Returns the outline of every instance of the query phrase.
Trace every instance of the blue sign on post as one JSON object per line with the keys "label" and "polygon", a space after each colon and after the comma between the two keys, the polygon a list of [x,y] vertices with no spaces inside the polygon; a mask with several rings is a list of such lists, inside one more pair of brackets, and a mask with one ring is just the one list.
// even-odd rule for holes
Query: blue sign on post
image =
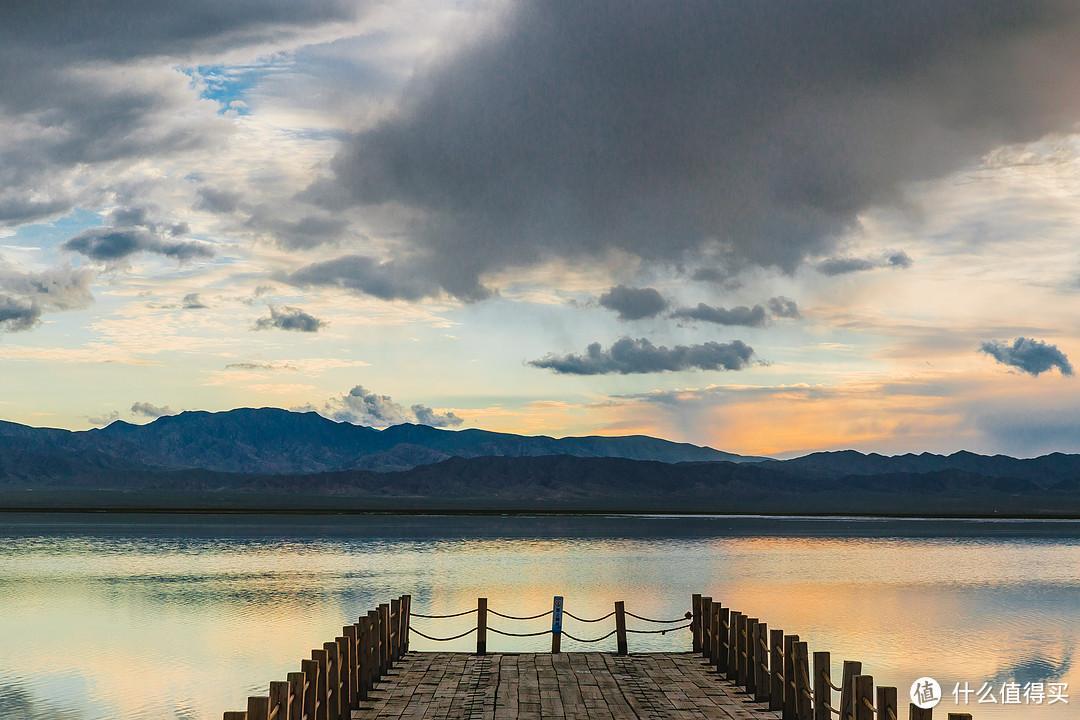
{"label": "blue sign on post", "polygon": [[552,620],[552,634],[561,634],[562,628],[563,604],[563,596],[554,596]]}

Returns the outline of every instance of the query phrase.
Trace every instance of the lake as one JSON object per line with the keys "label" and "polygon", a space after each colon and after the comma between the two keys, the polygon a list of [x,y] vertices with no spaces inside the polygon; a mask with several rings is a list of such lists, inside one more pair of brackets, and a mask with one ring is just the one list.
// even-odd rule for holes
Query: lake
{"label": "lake", "polygon": [[[926,675],[938,680],[946,697],[935,713],[970,711],[975,718],[1080,718],[1080,523],[1069,521],[972,521],[829,518],[554,516],[334,516],[0,515],[0,720],[216,719],[299,667],[299,661],[373,606],[404,593],[412,594],[414,613],[440,614],[475,608],[477,597],[488,597],[490,608],[513,616],[544,612],[562,594],[567,610],[581,617],[605,616],[619,599],[636,615],[674,620],[690,608],[691,593],[701,592],[806,640],[811,650],[831,650],[836,678],[843,660],[860,660],[878,684],[896,684],[904,707],[912,680]],[[1010,682],[1056,684],[1069,702],[1001,704],[1000,690]],[[690,650],[689,630],[660,635],[630,635],[630,652]],[[509,638],[489,634],[489,652],[550,650],[550,638]],[[452,636],[476,621],[470,617],[456,620],[415,620],[415,626],[434,636]],[[965,681],[973,691],[989,686],[999,702],[956,707],[953,689]],[[412,650],[471,649],[474,638],[436,644],[413,635]],[[516,632],[543,630],[551,621],[513,622],[490,617],[489,626]],[[569,633],[589,639],[610,631],[605,622],[589,626],[566,620]],[[563,639],[563,650],[614,650],[614,637],[594,646]],[[653,628],[631,619],[630,628]]]}

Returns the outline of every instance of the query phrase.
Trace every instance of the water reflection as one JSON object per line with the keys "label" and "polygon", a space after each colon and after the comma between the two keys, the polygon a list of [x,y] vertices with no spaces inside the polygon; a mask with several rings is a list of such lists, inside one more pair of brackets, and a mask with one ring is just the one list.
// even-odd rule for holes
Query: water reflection
{"label": "water reflection", "polygon": [[[916,676],[933,675],[949,693],[956,682],[1061,681],[1080,691],[1080,677],[1072,661],[1080,638],[1080,546],[1076,524],[711,518],[445,517],[238,518],[133,516],[94,518],[0,517],[0,718],[220,718],[222,710],[243,708],[245,697],[297,668],[299,660],[376,602],[410,591],[417,611],[436,615],[474,607],[477,596],[487,596],[491,608],[513,615],[530,615],[550,609],[552,595],[565,595],[567,610],[586,618],[605,616],[620,598],[633,613],[653,618],[677,618],[688,609],[691,592],[703,592],[800,636],[815,650],[830,650],[837,675],[843,659],[858,659],[879,681],[905,689]],[[631,635],[632,651],[688,649],[686,631],[664,635]],[[545,650],[549,639],[489,637],[489,650]],[[467,618],[422,624],[433,635],[448,636],[468,629],[474,620]],[[517,632],[544,629],[545,619],[519,623],[492,618],[491,626]],[[1023,717],[1068,717],[1068,708],[1024,707]],[[567,622],[567,630],[580,637],[597,637],[610,629]],[[1015,717],[1016,708],[977,707],[978,718]],[[450,642],[449,649],[469,650],[473,639]],[[436,644],[416,638],[415,649],[434,649]],[[596,649],[564,640],[565,650]],[[653,628],[633,620],[631,628]]]}

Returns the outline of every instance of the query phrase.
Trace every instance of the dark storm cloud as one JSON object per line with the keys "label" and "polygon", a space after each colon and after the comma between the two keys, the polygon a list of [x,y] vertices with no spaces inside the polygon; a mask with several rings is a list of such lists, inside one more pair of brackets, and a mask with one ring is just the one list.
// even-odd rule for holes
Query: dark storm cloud
{"label": "dark storm cloud", "polygon": [[655,288],[632,288],[622,285],[611,288],[599,297],[598,301],[601,306],[617,312],[619,320],[635,320],[654,317],[667,309],[668,303]]}
{"label": "dark storm cloud", "polygon": [[797,304],[794,300],[782,296],[778,296],[769,299],[767,304],[770,312],[774,317],[797,319],[801,317]]}
{"label": "dark storm cloud", "polygon": [[131,414],[135,415],[139,415],[152,418],[157,418],[176,414],[177,413],[167,406],[161,407],[156,406],[148,402],[134,402],[130,409]]}
{"label": "dark storm cloud", "polygon": [[270,317],[257,319],[252,329],[257,330],[262,330],[274,328],[285,330],[312,333],[317,332],[321,327],[325,326],[326,322],[298,308],[287,306],[280,308],[270,306]]}
{"label": "dark storm cloud", "polygon": [[439,286],[419,276],[409,267],[395,261],[378,262],[369,257],[352,255],[306,266],[287,276],[283,277],[283,281],[299,287],[320,286],[330,286],[370,295],[386,300],[398,299],[413,300],[440,294]]}
{"label": "dark storm cloud", "polygon": [[[308,0],[284,3],[272,0],[136,2],[131,1],[88,3],[77,0],[46,0],[30,3],[0,2],[0,129],[9,130],[4,119],[17,118],[17,130],[0,139],[0,223],[18,224],[65,212],[81,202],[100,202],[99,185],[69,182],[69,175],[94,164],[149,157],[207,147],[223,140],[230,131],[229,124],[216,116],[212,102],[201,108],[190,78],[168,66],[183,66],[197,59],[212,62],[217,55],[251,44],[287,40],[306,28],[355,17],[361,4],[347,0]],[[161,70],[147,71],[154,62]],[[143,65],[129,72],[124,66]]]}
{"label": "dark storm cloud", "polygon": [[837,257],[829,258],[817,264],[815,269],[825,275],[830,276],[873,270],[881,268],[892,269],[909,269],[913,264],[912,258],[902,251],[893,251],[875,258],[845,257]]}
{"label": "dark storm cloud", "polygon": [[233,192],[207,187],[200,187],[197,191],[200,198],[195,207],[212,212],[221,214],[234,212],[240,207],[241,194]]}
{"label": "dark storm cloud", "polygon": [[744,306],[739,306],[729,309],[711,306],[700,302],[695,308],[687,307],[678,309],[671,313],[671,317],[677,319],[705,321],[722,325],[729,325],[753,327],[760,327],[764,325],[768,317],[764,307],[760,305],[756,305],[751,308]]}
{"label": "dark storm cloud", "polygon": [[1036,376],[1057,366],[1062,375],[1070,376],[1074,374],[1073,368],[1066,355],[1055,346],[1032,338],[1016,337],[1011,345],[1006,341],[994,340],[982,343],[980,351],[988,354],[1001,363],[1017,368],[1026,373]]}
{"label": "dark storm cloud", "polygon": [[741,370],[749,363],[755,351],[739,339],[728,343],[707,342],[699,345],[666,347],[653,345],[649,340],[623,337],[606,350],[598,343],[591,343],[583,354],[551,355],[541,359],[528,362],[533,367],[548,369],[560,374],[587,375],[612,374],[635,374],[690,370]]}
{"label": "dark storm cloud", "polygon": [[347,221],[334,217],[310,215],[294,221],[284,221],[260,214],[251,221],[252,226],[272,236],[279,247],[291,250],[308,249],[322,245],[334,243],[341,239],[348,225]]}
{"label": "dark storm cloud", "polygon": [[11,2],[0,4],[0,43],[14,56],[16,49],[33,49],[37,61],[97,60],[120,61],[136,58],[226,51],[234,46],[278,39],[295,28],[355,17],[358,3],[347,0],[309,0],[283,3],[276,0],[236,0],[226,3],[203,0],[168,0],[152,3],[129,0],[88,4],[80,0],[37,0],[32,3]]}
{"label": "dark storm cloud", "polygon": [[420,404],[415,404],[411,406],[411,410],[418,424],[427,425],[433,427],[453,427],[460,426],[465,421],[453,412],[439,413],[424,405]]}
{"label": "dark storm cloud", "polygon": [[613,248],[660,261],[682,258],[714,240],[748,263],[791,270],[811,255],[830,253],[834,238],[856,224],[860,210],[895,199],[905,183],[947,174],[1002,143],[1036,139],[1051,131],[1069,131],[1080,116],[1080,89],[1051,79],[1075,77],[1080,71],[1077,4],[1060,0],[884,0],[880,2],[782,0],[691,2],[589,0],[575,3],[541,0],[516,5],[496,31],[414,78],[397,114],[349,139],[333,162],[333,176],[310,186],[304,198],[327,207],[344,205],[395,206],[412,213],[405,237],[424,260],[416,268],[455,296],[482,296],[481,273],[558,257],[603,256]]}
{"label": "dark storm cloud", "polygon": [[142,252],[158,254],[181,261],[186,261],[198,257],[209,258],[215,255],[213,246],[205,242],[168,240],[149,230],[137,227],[126,228],[91,228],[65,241],[60,247],[64,250],[79,253],[95,261],[106,262],[121,260]]}

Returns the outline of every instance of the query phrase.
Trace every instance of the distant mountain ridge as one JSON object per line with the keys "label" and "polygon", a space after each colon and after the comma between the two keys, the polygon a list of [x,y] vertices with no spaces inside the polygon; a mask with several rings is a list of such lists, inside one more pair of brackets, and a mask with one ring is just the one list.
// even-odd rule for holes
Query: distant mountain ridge
{"label": "distant mountain ridge", "polygon": [[582,457],[609,457],[667,462],[759,460],[698,446],[644,436],[555,438],[544,436],[525,436],[474,429],[451,431],[422,425],[402,424],[382,430],[329,420],[313,412],[300,413],[274,408],[242,408],[224,412],[196,411],[161,417],[143,426],[117,421],[104,428],[78,432],[0,423],[0,450],[24,450],[64,457],[68,453],[82,454],[102,467],[120,471],[136,467],[170,469],[195,468],[213,471],[258,474],[298,474],[344,470],[400,471],[457,457],[524,457],[558,455]]}
{"label": "distant mountain ridge", "polygon": [[1080,455],[1056,453],[1029,460],[971,453],[883,455],[853,451],[819,452],[788,460],[744,457],[709,448],[643,436],[554,438],[470,430],[452,431],[407,423],[382,430],[331,421],[314,413],[244,408],[225,412],[187,412],[139,426],[117,421],[105,428],[78,432],[0,422],[0,507],[78,507],[82,497],[91,507],[104,507],[120,498],[146,495],[140,507],[233,507],[237,509],[306,507],[310,508],[567,509],[701,512],[860,513],[881,514],[938,512],[1080,516]]}

